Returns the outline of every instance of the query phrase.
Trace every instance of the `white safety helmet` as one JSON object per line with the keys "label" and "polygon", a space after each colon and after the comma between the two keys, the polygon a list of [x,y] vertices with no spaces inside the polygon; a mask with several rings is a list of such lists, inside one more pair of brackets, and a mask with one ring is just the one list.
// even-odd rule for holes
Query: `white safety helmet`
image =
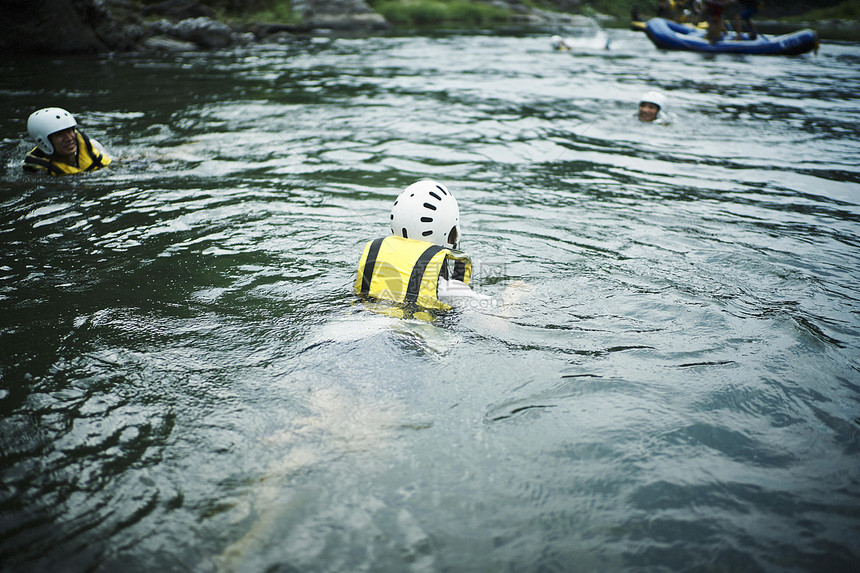
{"label": "white safety helmet", "polygon": [[54,153],[54,148],[49,138],[50,135],[59,131],[76,126],[76,122],[73,116],[67,111],[61,108],[54,107],[41,109],[31,114],[27,123],[28,132],[35,141],[38,147],[49,155]]}
{"label": "white safety helmet", "polygon": [[640,99],[640,103],[651,103],[657,105],[660,111],[665,111],[665,107],[666,99],[665,95],[658,91],[651,90],[643,93]]}
{"label": "white safety helmet", "polygon": [[446,187],[433,180],[421,180],[409,186],[399,195],[394,204],[390,216],[392,234],[401,237],[426,241],[445,247],[456,248],[460,238],[459,215],[459,208],[456,200]]}

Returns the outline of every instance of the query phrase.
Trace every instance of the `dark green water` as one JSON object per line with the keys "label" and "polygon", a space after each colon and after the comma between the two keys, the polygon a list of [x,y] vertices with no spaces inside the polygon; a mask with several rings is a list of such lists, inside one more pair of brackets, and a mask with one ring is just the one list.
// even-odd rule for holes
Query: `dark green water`
{"label": "dark green water", "polygon": [[[547,36],[461,36],[321,40],[201,54],[0,60],[3,118],[0,247],[0,570],[7,571],[333,571],[849,571],[860,556],[860,257],[860,46],[824,43],[819,54],[793,58],[715,57],[657,52],[642,34],[615,31],[610,50],[553,53]],[[430,323],[389,318],[356,300],[350,289],[364,242],[386,233],[391,202],[403,187],[426,176],[452,188],[462,209],[463,248],[476,259],[475,289],[493,298],[490,308],[458,310]],[[117,159],[109,171],[51,181],[22,176],[26,118],[35,108],[65,106]],[[633,117],[640,92],[663,89],[678,120],[670,126],[642,125]]]}

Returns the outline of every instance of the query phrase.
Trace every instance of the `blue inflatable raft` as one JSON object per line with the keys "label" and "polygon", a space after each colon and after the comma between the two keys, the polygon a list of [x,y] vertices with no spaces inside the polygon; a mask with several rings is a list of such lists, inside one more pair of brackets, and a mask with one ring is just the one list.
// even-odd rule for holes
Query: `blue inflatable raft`
{"label": "blue inflatable raft", "polygon": [[817,31],[806,29],[779,36],[765,36],[761,33],[754,39],[750,39],[749,35],[743,34],[741,40],[736,40],[734,32],[726,33],[714,44],[710,44],[705,36],[707,31],[660,18],[653,18],[646,23],[645,32],[657,48],[667,50],[683,50],[710,53],[762,54],[771,55],[797,55],[815,50],[817,52],[819,41]]}

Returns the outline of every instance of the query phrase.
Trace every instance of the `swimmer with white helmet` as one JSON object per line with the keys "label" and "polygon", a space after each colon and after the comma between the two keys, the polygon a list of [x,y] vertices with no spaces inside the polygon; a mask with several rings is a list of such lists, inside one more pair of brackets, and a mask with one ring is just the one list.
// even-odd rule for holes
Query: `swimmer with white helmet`
{"label": "swimmer with white helmet", "polygon": [[638,119],[642,122],[652,122],[662,124],[666,124],[671,123],[672,115],[666,109],[666,96],[657,90],[649,90],[642,94],[639,103]]}
{"label": "swimmer with white helmet", "polygon": [[558,35],[553,35],[551,38],[551,44],[553,49],[559,51],[567,51],[571,50],[571,46],[565,39]]}
{"label": "swimmer with white helmet", "polygon": [[425,179],[408,186],[395,200],[390,216],[391,236],[372,240],[366,244],[360,260],[355,286],[356,293],[378,299],[413,305],[424,309],[445,310],[467,298],[490,299],[475,293],[469,286],[473,264],[466,254],[458,250],[460,238],[459,207],[451,191],[436,181]]}
{"label": "swimmer with white helmet", "polygon": [[77,123],[72,115],[63,108],[43,108],[29,115],[27,126],[29,134],[38,145],[26,155],[22,167],[26,172],[45,173],[56,176],[93,171],[105,167],[111,163],[111,159],[102,145],[77,128]]}

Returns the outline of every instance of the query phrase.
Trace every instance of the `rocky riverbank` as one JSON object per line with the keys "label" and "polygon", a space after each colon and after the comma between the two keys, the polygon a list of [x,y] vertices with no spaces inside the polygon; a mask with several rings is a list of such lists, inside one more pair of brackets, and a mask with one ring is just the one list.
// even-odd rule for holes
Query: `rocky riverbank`
{"label": "rocky riverbank", "polygon": [[[256,42],[288,41],[298,35],[327,33],[354,34],[382,33],[391,29],[390,23],[363,0],[292,0],[291,7],[301,24],[250,23],[237,26],[218,19],[214,10],[202,0],[166,0],[156,3],[143,3],[139,0],[6,0],[5,17],[0,27],[0,51],[15,53],[54,53],[58,54],[136,51],[182,51],[216,49]],[[511,13],[510,25],[524,28],[541,27],[585,26],[591,23],[591,19],[571,14],[544,10],[525,5],[519,0],[487,0]],[[832,38],[856,40],[856,22],[838,22],[829,26],[839,32]],[[579,0],[559,0],[562,9],[578,10],[580,6]]]}
{"label": "rocky riverbank", "polygon": [[[214,10],[200,0],[165,0],[159,3],[141,5],[133,0],[6,0],[6,14],[0,35],[0,51],[20,53],[87,53],[119,51],[186,50],[215,49],[261,41],[281,41],[299,34],[334,32],[343,33],[377,33],[390,30],[392,26],[363,0],[292,0],[292,11],[300,17],[301,25],[260,23],[234,26],[218,19]],[[513,24],[522,26],[571,25],[581,24],[583,17],[527,7],[518,0],[492,0],[511,11]]]}

